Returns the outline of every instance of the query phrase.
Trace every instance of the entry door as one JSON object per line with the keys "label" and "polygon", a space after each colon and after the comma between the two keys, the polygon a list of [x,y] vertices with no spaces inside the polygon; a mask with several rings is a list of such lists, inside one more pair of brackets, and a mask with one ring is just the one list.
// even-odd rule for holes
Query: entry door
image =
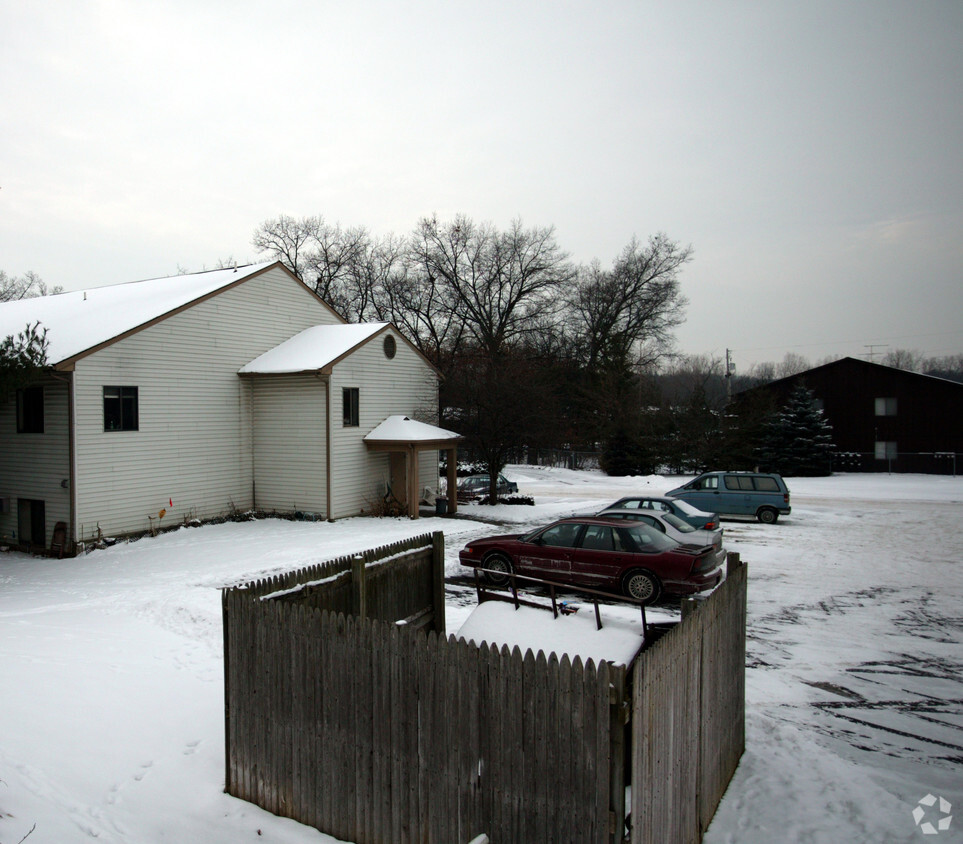
{"label": "entry door", "polygon": [[20,544],[26,544],[46,547],[45,501],[41,500],[18,499],[18,527]]}

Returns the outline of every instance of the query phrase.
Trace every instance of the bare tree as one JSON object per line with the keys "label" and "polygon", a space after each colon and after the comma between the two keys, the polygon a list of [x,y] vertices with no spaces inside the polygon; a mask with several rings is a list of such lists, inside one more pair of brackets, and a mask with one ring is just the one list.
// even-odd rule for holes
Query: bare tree
{"label": "bare tree", "polygon": [[885,365],[903,370],[915,372],[922,372],[924,363],[924,355],[920,352],[916,350],[909,350],[899,348],[887,352],[881,361]]}
{"label": "bare tree", "polygon": [[603,270],[597,262],[581,269],[569,297],[571,329],[579,357],[590,372],[602,370],[627,371],[635,363],[641,368],[652,365],[666,354],[672,343],[671,331],[683,321],[687,300],[681,293],[678,276],[682,267],[691,260],[692,247],[683,247],[660,233],[650,238],[644,248],[634,237],[614,262],[611,270]]}
{"label": "bare tree", "polygon": [[297,220],[285,214],[274,219],[265,221],[255,231],[252,243],[259,252],[268,254],[280,261],[300,279],[307,282],[308,266],[308,254],[313,250],[320,231],[325,225],[323,218],[317,216],[304,218]]}
{"label": "bare tree", "polygon": [[553,227],[524,229],[518,219],[507,230],[500,233],[491,223],[477,224],[461,214],[450,223],[442,224],[434,217],[421,219],[412,239],[412,250],[420,272],[440,291],[440,306],[453,321],[464,327],[466,333],[489,358],[495,358],[536,330],[546,315],[557,311],[561,303],[560,292],[574,274],[565,254],[555,242]]}
{"label": "bare tree", "polygon": [[811,364],[807,358],[794,352],[787,352],[782,361],[776,366],[776,373],[778,378],[785,378],[802,372],[811,368]]}
{"label": "bare tree", "polygon": [[20,277],[7,275],[6,271],[0,270],[0,302],[24,299],[56,294],[62,292],[62,287],[58,286],[49,289],[44,281],[34,271],[29,271]]}
{"label": "bare tree", "polygon": [[923,368],[923,373],[960,382],[963,382],[963,354],[950,355],[933,357],[928,358],[924,361]]}

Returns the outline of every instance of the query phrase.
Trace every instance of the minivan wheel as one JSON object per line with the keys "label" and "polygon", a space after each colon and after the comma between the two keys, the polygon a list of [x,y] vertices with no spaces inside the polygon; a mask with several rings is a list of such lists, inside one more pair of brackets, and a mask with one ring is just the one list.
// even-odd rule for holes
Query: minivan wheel
{"label": "minivan wheel", "polygon": [[661,586],[657,578],[651,573],[639,570],[634,570],[625,575],[622,582],[623,591],[625,595],[648,604],[654,602],[659,596],[661,592]]}
{"label": "minivan wheel", "polygon": [[761,508],[757,513],[757,518],[759,522],[766,524],[775,524],[778,518],[778,512],[770,508]]}
{"label": "minivan wheel", "polygon": [[493,585],[499,586],[507,584],[509,580],[508,576],[512,571],[511,560],[503,554],[499,553],[494,553],[483,560],[484,568],[489,570],[485,575],[486,579]]}

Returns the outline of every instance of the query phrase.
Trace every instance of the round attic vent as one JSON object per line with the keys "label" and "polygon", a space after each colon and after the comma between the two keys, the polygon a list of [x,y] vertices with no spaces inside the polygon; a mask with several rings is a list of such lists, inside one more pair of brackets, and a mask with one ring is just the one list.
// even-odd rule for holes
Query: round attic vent
{"label": "round attic vent", "polygon": [[396,343],[395,339],[391,334],[387,334],[384,339],[383,346],[385,356],[389,359],[395,358],[396,350]]}

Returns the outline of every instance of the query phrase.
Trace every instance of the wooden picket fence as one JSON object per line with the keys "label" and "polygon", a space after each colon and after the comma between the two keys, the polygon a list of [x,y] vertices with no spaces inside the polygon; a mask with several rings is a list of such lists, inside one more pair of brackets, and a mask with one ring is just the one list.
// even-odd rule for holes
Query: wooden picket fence
{"label": "wooden picket fence", "polygon": [[[629,668],[470,644],[409,620],[425,617],[424,609],[403,601],[392,618],[357,612],[357,596],[350,610],[330,606],[357,558],[345,558],[339,570],[305,570],[299,575],[224,590],[226,788],[229,793],[355,844],[390,842],[467,842],[485,832],[491,842],[698,842],[737,763],[744,742],[743,661],[728,650],[739,626],[744,654],[745,566],[740,568],[687,619],[648,650]],[[410,564],[405,551],[380,549],[365,566],[403,569]],[[623,825],[625,788],[631,781],[633,801],[630,839]],[[443,568],[443,558],[433,546],[434,565]]]}
{"label": "wooden picket fence", "polygon": [[635,670],[632,727],[632,776],[633,784],[631,844],[687,844],[700,841],[734,773],[745,746],[745,636],[747,568],[735,554],[730,554],[728,579],[652,647],[645,650]]}

